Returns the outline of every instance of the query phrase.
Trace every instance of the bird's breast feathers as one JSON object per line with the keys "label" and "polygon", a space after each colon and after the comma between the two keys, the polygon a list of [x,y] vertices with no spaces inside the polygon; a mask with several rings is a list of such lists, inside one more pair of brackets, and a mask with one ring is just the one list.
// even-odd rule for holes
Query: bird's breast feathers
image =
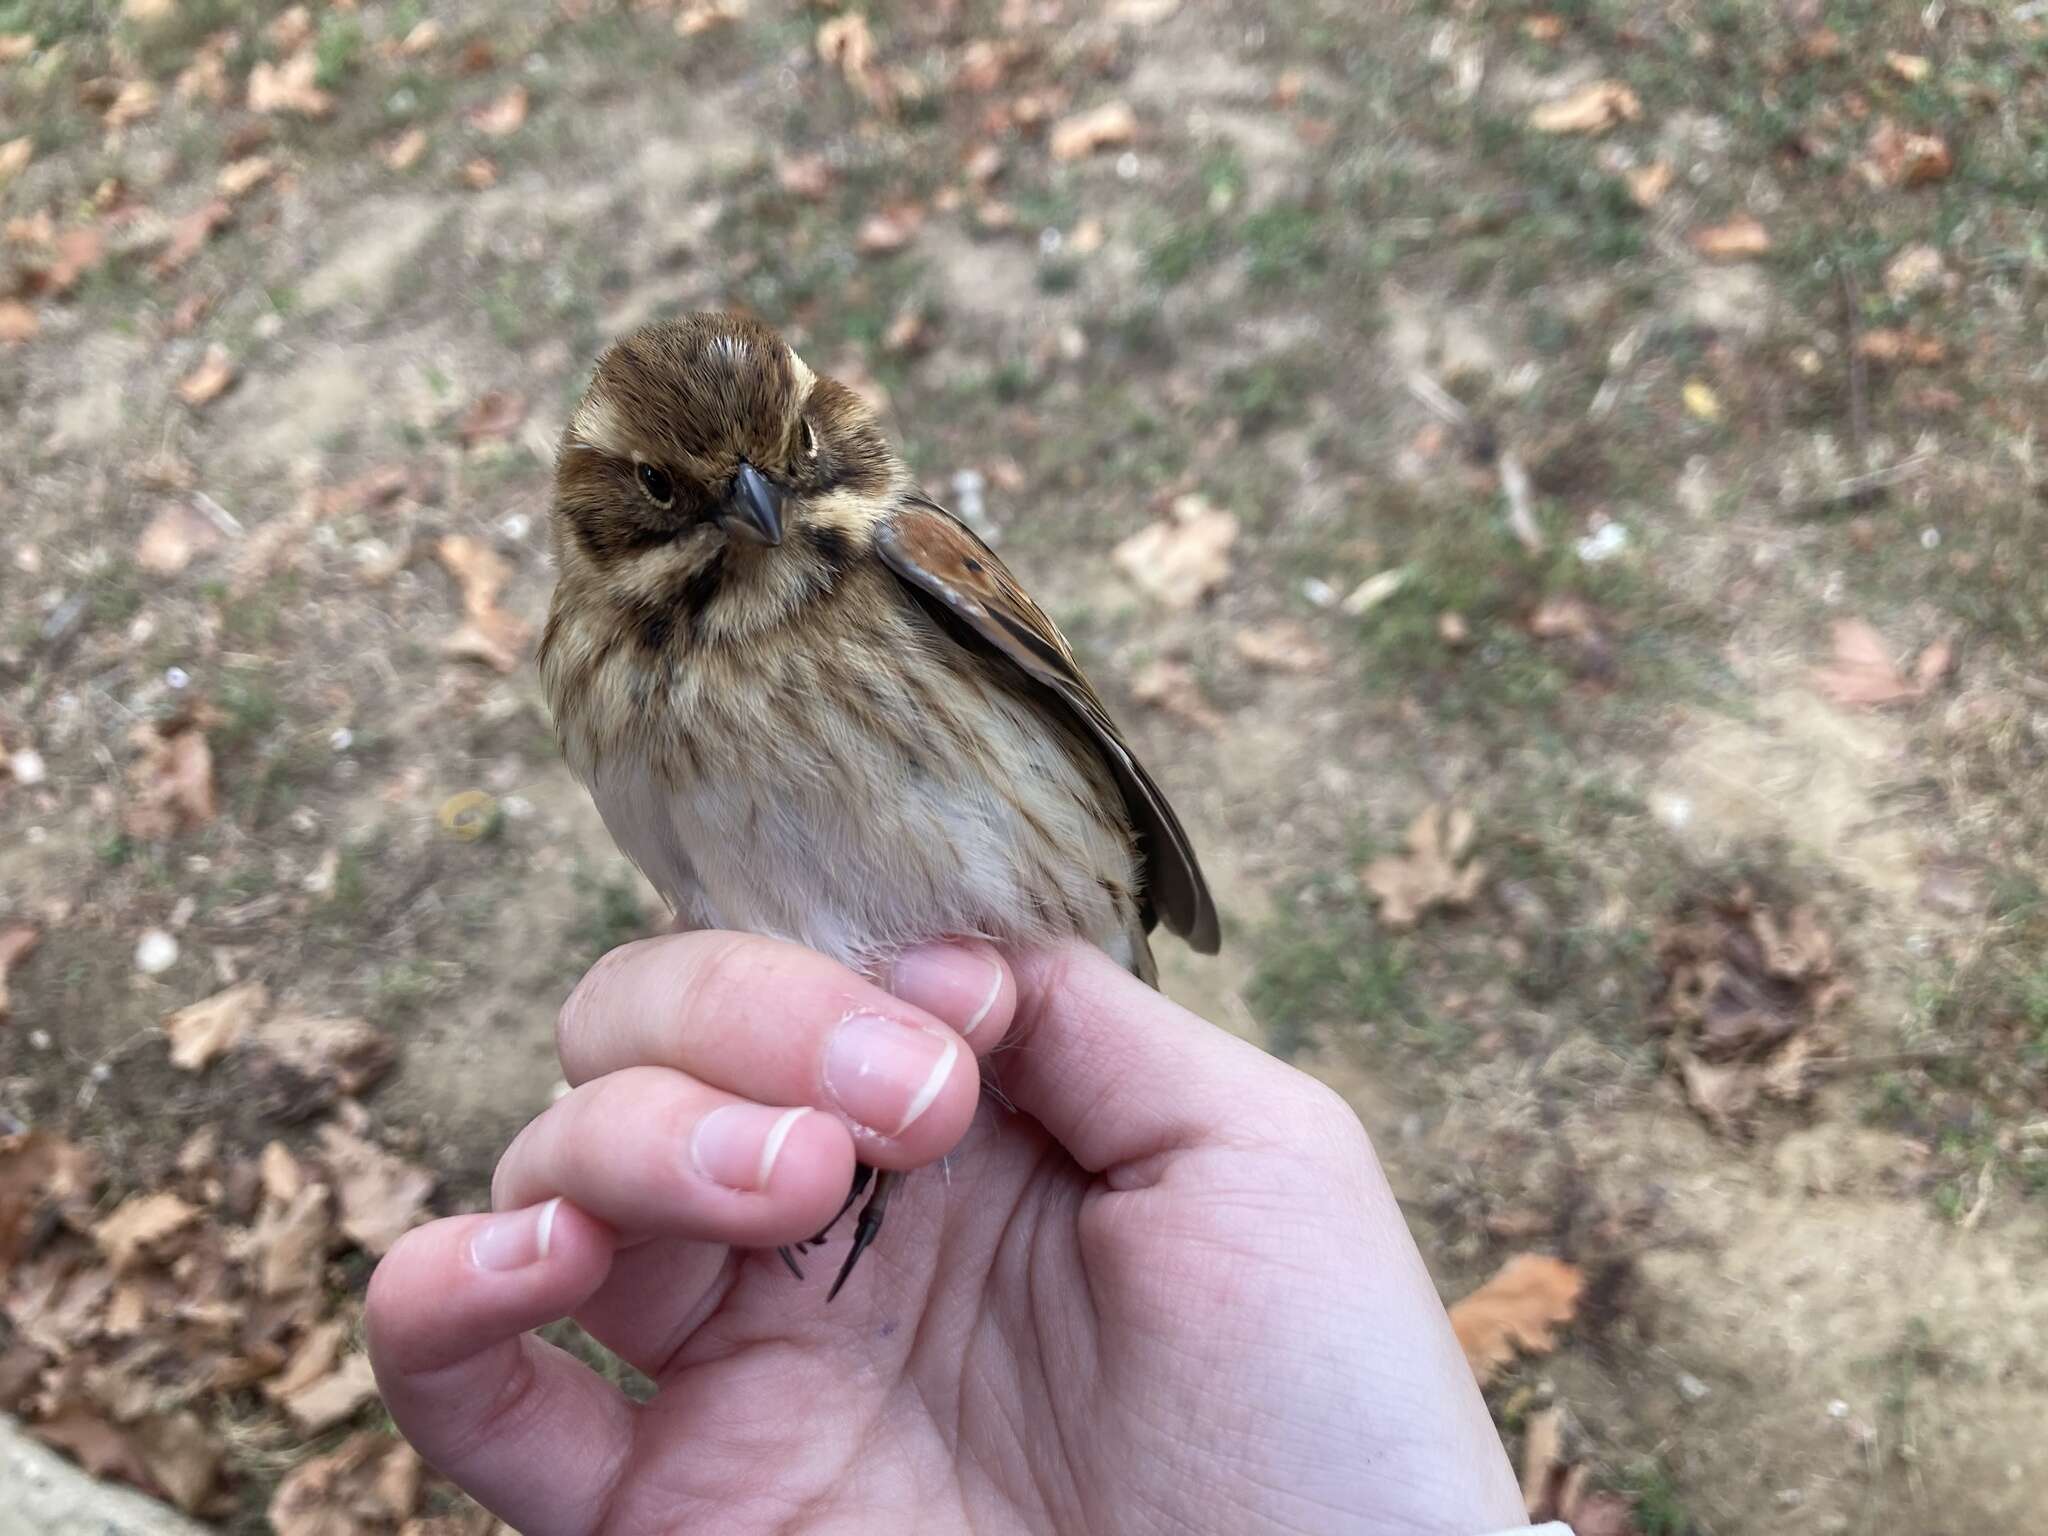
{"label": "bird's breast feathers", "polygon": [[996,678],[896,598],[888,576],[872,571],[873,591],[848,593],[844,623],[808,624],[789,637],[763,636],[741,649],[712,646],[668,653],[659,667],[629,663],[634,681],[573,675],[618,665],[603,647],[552,636],[548,683],[566,753],[619,845],[689,922],[788,937],[864,970],[899,949],[940,936],[978,933],[1003,942],[1036,943],[1078,934],[1132,967],[1145,967],[1135,851],[1117,788],[1093,750],[1025,693]]}

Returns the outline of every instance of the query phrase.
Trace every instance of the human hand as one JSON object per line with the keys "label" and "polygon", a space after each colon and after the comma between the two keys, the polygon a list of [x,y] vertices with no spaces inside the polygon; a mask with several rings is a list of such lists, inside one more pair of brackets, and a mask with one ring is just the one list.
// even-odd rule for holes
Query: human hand
{"label": "human hand", "polygon": [[[497,1168],[492,1215],[455,1216],[412,1231],[384,1258],[369,1289],[369,1348],[390,1413],[427,1459],[527,1536],[646,1536],[670,1531],[1416,1533],[1483,1536],[1525,1518],[1505,1455],[1368,1141],[1350,1109],[1324,1086],[1177,1007],[1083,946],[1001,960],[984,944],[934,946],[899,961],[885,992],[809,951],[765,939],[703,932],[635,943],[601,960],[563,1008],[558,1044],[571,1091],[519,1134]],[[882,1236],[838,1301],[825,1305],[826,1274],[797,1284],[768,1248],[809,1236],[843,1201],[855,1162],[907,1170],[953,1154],[897,1192]],[[525,1332],[566,1314],[654,1381],[655,1396],[638,1405],[579,1362]],[[997,1048],[989,1074],[1012,1108],[980,1099],[977,1060]]]}

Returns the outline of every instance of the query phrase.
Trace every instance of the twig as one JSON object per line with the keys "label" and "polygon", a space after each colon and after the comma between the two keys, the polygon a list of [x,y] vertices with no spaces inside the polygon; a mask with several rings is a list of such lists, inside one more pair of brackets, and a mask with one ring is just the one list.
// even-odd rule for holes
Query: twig
{"label": "twig", "polygon": [[1503,493],[1507,503],[1509,529],[1529,553],[1542,551],[1545,542],[1534,518],[1532,487],[1528,473],[1512,449],[1500,453],[1497,462]]}
{"label": "twig", "polygon": [[1931,463],[1932,455],[1923,451],[1890,465],[1845,478],[1826,491],[1806,498],[1798,504],[1801,510],[1821,510],[1835,506],[1865,504],[1879,492],[1918,477]]}
{"label": "twig", "polygon": [[1926,1066],[1963,1058],[1974,1053],[1961,1050],[1921,1050],[1868,1055],[1809,1058],[1801,1064],[1803,1069],[1841,1075],[1862,1072],[1889,1070],[1900,1067]]}

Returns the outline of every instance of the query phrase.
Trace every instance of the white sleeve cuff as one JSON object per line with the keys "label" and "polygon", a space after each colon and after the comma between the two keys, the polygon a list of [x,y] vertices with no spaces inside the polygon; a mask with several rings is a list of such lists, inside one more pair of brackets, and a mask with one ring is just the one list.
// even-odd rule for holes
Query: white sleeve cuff
{"label": "white sleeve cuff", "polygon": [[1541,1525],[1521,1527],[1506,1531],[1491,1533],[1491,1536],[1575,1536],[1569,1526],[1561,1522],[1549,1522]]}

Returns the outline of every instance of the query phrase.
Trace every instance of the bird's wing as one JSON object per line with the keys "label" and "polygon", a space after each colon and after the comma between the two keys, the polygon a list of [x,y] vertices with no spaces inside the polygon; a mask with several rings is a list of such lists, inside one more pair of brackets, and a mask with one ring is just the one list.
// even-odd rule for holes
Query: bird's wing
{"label": "bird's wing", "polygon": [[883,561],[956,641],[1008,662],[1066,711],[1093,744],[1120,787],[1143,865],[1148,928],[1153,912],[1201,954],[1215,953],[1221,943],[1218,916],[1189,839],[1167,800],[1124,741],[1054,623],[1022,589],[993,552],[962,523],[937,505],[919,498],[908,501],[879,531],[875,545]]}

